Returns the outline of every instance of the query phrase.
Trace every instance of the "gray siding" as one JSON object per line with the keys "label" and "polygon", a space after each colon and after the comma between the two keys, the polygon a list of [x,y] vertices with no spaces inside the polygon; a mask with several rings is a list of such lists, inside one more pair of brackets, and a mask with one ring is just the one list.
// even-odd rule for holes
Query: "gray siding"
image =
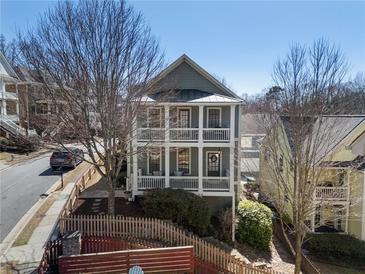
{"label": "gray siding", "polygon": [[224,95],[228,95],[222,90],[217,87],[199,73],[193,68],[189,65],[184,62],[177,67],[165,77],[159,81],[156,85],[156,89],[160,90],[183,89],[197,89],[203,91],[215,93]]}

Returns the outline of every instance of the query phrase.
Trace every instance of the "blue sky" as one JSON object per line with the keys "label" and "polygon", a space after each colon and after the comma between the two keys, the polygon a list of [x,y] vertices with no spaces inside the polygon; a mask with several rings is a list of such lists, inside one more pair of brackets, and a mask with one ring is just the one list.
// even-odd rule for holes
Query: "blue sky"
{"label": "blue sky", "polygon": [[[351,64],[350,74],[354,76],[357,72],[365,72],[365,1],[352,2],[348,1],[326,1],[322,2],[304,1],[257,1],[253,2],[239,1],[129,1],[133,6],[144,14],[145,19],[160,42],[162,48],[165,52],[167,62],[171,62],[182,54],[186,53],[209,72],[225,78],[229,86],[239,95],[243,93],[254,94],[259,92],[272,83],[271,74],[273,64],[279,56],[285,55],[290,45],[295,42],[310,44],[317,38],[323,37],[341,47],[349,60]],[[55,1],[11,1],[1,0],[1,31],[9,41],[15,36],[16,30],[34,26],[39,15],[48,8],[54,6]]]}

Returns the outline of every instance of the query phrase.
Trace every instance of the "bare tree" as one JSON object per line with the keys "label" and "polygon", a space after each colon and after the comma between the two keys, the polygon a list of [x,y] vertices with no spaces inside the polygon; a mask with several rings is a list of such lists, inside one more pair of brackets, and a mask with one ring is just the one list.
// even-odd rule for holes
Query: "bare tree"
{"label": "bare tree", "polygon": [[2,34],[0,34],[0,50],[4,55],[6,58],[13,66],[18,64],[20,62],[19,57],[19,51],[17,43],[15,39],[14,39],[10,42],[6,41],[5,36]]}
{"label": "bare tree", "polygon": [[[130,142],[137,132],[133,130],[140,107],[144,104],[144,96],[150,92],[152,80],[160,70],[162,65],[162,59],[157,42],[140,14],[136,12],[124,1],[110,1],[82,0],[77,2],[59,2],[56,7],[45,14],[39,22],[37,28],[29,31],[19,38],[21,50],[25,61],[38,75],[42,75],[41,81],[47,89],[55,107],[53,111],[59,122],[67,132],[67,136],[72,136],[76,142],[81,143],[86,149],[89,157],[88,161],[96,166],[97,170],[107,181],[109,188],[108,210],[110,215],[115,213],[114,188],[119,174],[130,152],[129,147]],[[54,140],[63,145],[66,140],[57,134]]]}
{"label": "bare tree", "polygon": [[310,47],[295,45],[291,47],[289,53],[274,65],[273,76],[276,86],[270,90],[265,101],[261,106],[264,119],[261,124],[265,127],[266,135],[261,151],[263,156],[261,166],[265,165],[267,174],[261,172],[260,183],[265,185],[264,181],[273,180],[272,188],[265,192],[272,192],[270,198],[281,216],[289,213],[295,234],[295,245],[291,247],[295,258],[295,273],[300,273],[301,261],[301,249],[307,230],[307,222],[312,219],[316,205],[314,199],[315,191],[321,180],[326,169],[330,163],[333,149],[338,140],[348,129],[341,124],[333,117],[325,116],[329,111],[329,106],[337,87],[341,84],[347,70],[347,62],[340,49],[330,45],[327,41],[319,39]]}

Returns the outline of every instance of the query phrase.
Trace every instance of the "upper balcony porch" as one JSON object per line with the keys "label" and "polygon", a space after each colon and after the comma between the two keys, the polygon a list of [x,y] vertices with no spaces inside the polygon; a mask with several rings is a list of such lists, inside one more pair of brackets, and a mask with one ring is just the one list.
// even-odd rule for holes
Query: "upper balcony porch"
{"label": "upper balcony porch", "polygon": [[137,120],[137,142],[151,142],[188,143],[230,143],[231,139],[238,138],[238,109],[234,105],[216,106],[201,106],[174,106],[150,107],[141,112]]}

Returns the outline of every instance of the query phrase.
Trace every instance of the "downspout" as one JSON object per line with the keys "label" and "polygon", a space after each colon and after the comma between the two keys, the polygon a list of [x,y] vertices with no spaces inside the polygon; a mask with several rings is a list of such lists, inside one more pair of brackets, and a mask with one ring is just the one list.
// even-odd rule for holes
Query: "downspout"
{"label": "downspout", "polygon": [[363,179],[362,190],[362,211],[361,228],[361,240],[365,241],[365,170],[363,170],[364,180]]}

